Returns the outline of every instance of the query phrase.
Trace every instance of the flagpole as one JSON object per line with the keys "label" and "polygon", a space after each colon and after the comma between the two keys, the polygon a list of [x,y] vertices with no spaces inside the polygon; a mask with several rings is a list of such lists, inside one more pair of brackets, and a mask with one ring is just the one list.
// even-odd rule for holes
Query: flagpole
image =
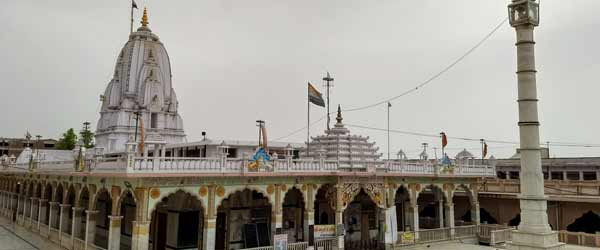
{"label": "flagpole", "polygon": [[441,149],[442,155],[442,159],[445,159],[445,152],[444,150],[445,146],[443,145],[444,143],[443,141],[445,133],[443,132],[440,133],[440,134],[442,137],[442,145]]}
{"label": "flagpole", "polygon": [[484,162],[484,139],[480,139],[482,149],[481,150],[482,159],[481,160],[482,166]]}
{"label": "flagpole", "polygon": [[391,105],[388,101],[387,110],[387,152],[387,159],[390,160],[390,109]]}
{"label": "flagpole", "polygon": [[307,89],[307,155],[306,153],[307,158],[310,157],[310,149],[309,151],[310,145],[310,98],[309,94],[310,95],[309,91],[310,91],[309,86]]}
{"label": "flagpole", "polygon": [[134,0],[132,0],[131,5],[131,14],[130,18],[131,16],[130,23],[130,35],[133,31],[133,22],[134,22],[133,18]]}

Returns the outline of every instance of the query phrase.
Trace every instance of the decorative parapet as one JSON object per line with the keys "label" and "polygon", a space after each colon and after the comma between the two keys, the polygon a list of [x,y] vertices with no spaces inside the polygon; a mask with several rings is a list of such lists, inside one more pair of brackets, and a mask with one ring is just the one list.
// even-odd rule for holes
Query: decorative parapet
{"label": "decorative parapet", "polygon": [[[207,174],[236,174],[243,175],[247,173],[300,173],[308,175],[315,174],[342,174],[350,172],[368,172],[374,174],[395,176],[458,177],[496,177],[495,166],[456,163],[452,165],[442,165],[427,161],[389,161],[377,162],[361,168],[357,167],[349,168],[335,160],[327,160],[322,158],[314,159],[293,159],[287,155],[284,159],[273,159],[267,162],[269,168],[249,169],[249,157],[239,158],[227,158],[224,154],[219,157],[207,158],[175,157],[142,157],[129,154],[123,157],[111,158],[96,158],[86,161],[89,171],[95,173],[159,174],[164,173],[171,174],[184,173]],[[64,161],[62,162],[40,162],[37,169],[38,173],[51,172],[72,172],[75,161]],[[16,164],[5,164],[7,171],[19,172],[28,170],[27,164]]]}

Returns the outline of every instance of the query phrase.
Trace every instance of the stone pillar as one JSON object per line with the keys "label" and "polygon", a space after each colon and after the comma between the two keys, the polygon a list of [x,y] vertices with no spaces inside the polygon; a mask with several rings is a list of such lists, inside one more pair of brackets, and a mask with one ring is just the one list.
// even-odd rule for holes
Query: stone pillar
{"label": "stone pillar", "polygon": [[411,199],[411,201],[412,219],[413,225],[413,229],[412,229],[415,233],[415,241],[419,239],[419,232],[418,234],[419,228],[419,212],[418,205],[416,201],[413,203]]}
{"label": "stone pillar", "polygon": [[445,207],[446,215],[445,220],[446,218],[446,224],[450,229],[450,234],[451,238],[454,238],[455,234],[455,230],[454,205],[452,202],[447,202]]}
{"label": "stone pillar", "polygon": [[275,199],[275,203],[272,210],[272,237],[271,242],[274,242],[274,235],[282,233],[282,194],[281,185],[275,185],[275,194],[274,192]]}
{"label": "stone pillar", "polygon": [[206,210],[204,214],[203,228],[202,247],[203,250],[214,250],[216,241],[216,216],[215,193],[215,186],[211,184],[208,188],[208,200]]}
{"label": "stone pillar", "polygon": [[92,210],[86,210],[86,220],[85,241],[86,250],[90,244],[94,244],[95,240],[96,221],[96,217],[98,213],[98,211]]}
{"label": "stone pillar", "polygon": [[39,203],[38,215],[37,226],[39,230],[40,224],[41,222],[46,220],[46,210],[48,209],[47,204],[47,199],[41,199],[40,198]]}
{"label": "stone pillar", "polygon": [[568,180],[567,175],[567,171],[564,171],[562,172],[563,176],[563,180]]}
{"label": "stone pillar", "polygon": [[480,220],[480,207],[478,202],[475,202],[471,204],[471,219],[475,226],[476,225],[480,225],[481,221]]}
{"label": "stone pillar", "polygon": [[338,250],[343,250],[344,248],[344,239],[345,233],[343,217],[344,206],[342,197],[342,186],[338,184],[337,186],[336,184],[336,200],[335,207],[336,205],[335,213],[336,233],[338,240],[337,244],[338,248]]}
{"label": "stone pillar", "polygon": [[106,250],[118,250],[120,249],[121,227],[121,221],[123,217],[124,216],[108,216],[108,217],[110,221],[109,225],[108,240],[108,249]]}
{"label": "stone pillar", "polygon": [[518,92],[520,150],[521,154],[520,161],[521,165],[520,188],[521,192],[519,196],[521,212],[521,221],[517,230],[512,234],[513,241],[508,245],[508,249],[563,249],[563,244],[558,242],[557,232],[552,232],[548,223],[547,206],[547,197],[544,193],[544,183],[542,170],[540,146],[537,98],[534,29],[539,23],[539,6],[537,1],[531,0],[521,1],[513,0],[509,7],[510,25],[516,29],[517,65]]}
{"label": "stone pillar", "polygon": [[149,247],[149,243],[150,221],[133,221],[133,227],[131,247],[132,250],[147,250]]}
{"label": "stone pillar", "polygon": [[302,194],[306,197],[306,202],[305,203],[303,219],[304,219],[303,226],[303,240],[306,242],[310,242],[310,228],[315,225],[314,220],[315,215],[314,212],[314,189],[312,184],[309,184],[305,185],[306,189],[305,193]]}
{"label": "stone pillar", "polygon": [[443,198],[440,197],[439,201],[438,199],[438,205],[436,213],[437,221],[439,225],[439,228],[444,228],[444,209]]}
{"label": "stone pillar", "polygon": [[84,209],[83,207],[75,207],[72,209],[72,213],[73,213],[71,224],[72,223],[71,229],[72,229],[70,233],[71,234],[71,238],[72,240],[78,236],[79,236],[81,229],[82,224],[81,223],[81,219],[82,213]]}
{"label": "stone pillar", "polygon": [[38,214],[37,211],[39,207],[39,198],[38,198],[35,197],[31,198],[31,206],[30,204],[31,209],[30,210],[30,214],[29,219],[30,217],[29,224],[30,224],[32,228],[37,228],[37,220],[39,220],[39,216],[36,216],[36,220],[34,221],[33,217]]}
{"label": "stone pillar", "polygon": [[48,224],[49,228],[54,228],[55,223],[56,225],[57,218],[56,218],[57,216],[53,213],[55,213],[54,211],[58,208],[56,208],[59,203],[57,202],[49,202],[50,205],[49,220]]}
{"label": "stone pillar", "polygon": [[68,214],[70,211],[71,205],[69,204],[60,204],[59,207],[60,205],[59,230],[59,235],[62,235],[65,228],[69,226],[67,224],[68,220]]}
{"label": "stone pillar", "polygon": [[394,249],[394,246],[397,240],[398,231],[398,227],[396,217],[396,206],[389,206],[385,208],[384,214],[385,214],[383,223],[380,225],[384,227],[384,242],[386,249]]}

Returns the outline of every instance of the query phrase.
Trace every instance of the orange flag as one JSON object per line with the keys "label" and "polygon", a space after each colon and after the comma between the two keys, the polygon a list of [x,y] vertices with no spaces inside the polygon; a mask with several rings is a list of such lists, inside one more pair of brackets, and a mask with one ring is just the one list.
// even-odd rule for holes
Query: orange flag
{"label": "orange flag", "polygon": [[144,126],[143,119],[140,119],[140,137],[139,150],[140,154],[143,154],[144,152],[144,138],[145,140]]}

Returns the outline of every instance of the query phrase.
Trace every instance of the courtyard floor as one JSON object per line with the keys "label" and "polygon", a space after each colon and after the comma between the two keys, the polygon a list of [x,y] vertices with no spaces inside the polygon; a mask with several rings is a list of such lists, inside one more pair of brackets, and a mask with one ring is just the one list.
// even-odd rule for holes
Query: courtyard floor
{"label": "courtyard floor", "polygon": [[[0,250],[64,250],[48,240],[41,237],[37,234],[31,232],[21,227],[16,227],[5,218],[1,217],[0,220]],[[402,249],[410,250],[495,250],[500,248],[492,247],[460,243],[456,242],[448,242],[444,243],[438,243],[426,245],[421,245]],[[591,250],[596,248],[567,245],[567,250]]]}

